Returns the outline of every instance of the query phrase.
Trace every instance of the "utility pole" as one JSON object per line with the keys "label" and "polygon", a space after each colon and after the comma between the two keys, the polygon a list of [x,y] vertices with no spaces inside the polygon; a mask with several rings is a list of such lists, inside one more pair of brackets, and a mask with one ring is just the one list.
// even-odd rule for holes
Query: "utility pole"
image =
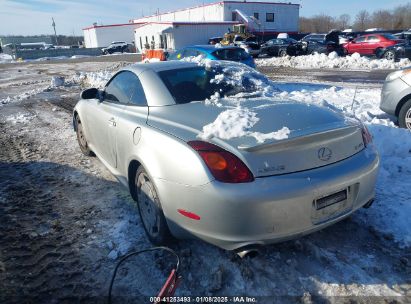
{"label": "utility pole", "polygon": [[58,45],[58,41],[56,31],[56,26],[53,16],[52,18],[52,26],[54,30],[55,39],[56,45]]}

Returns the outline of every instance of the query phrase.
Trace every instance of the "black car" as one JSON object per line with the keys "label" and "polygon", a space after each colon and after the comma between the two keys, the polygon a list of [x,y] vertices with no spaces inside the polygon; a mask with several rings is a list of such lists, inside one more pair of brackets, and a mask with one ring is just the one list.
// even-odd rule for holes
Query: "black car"
{"label": "black car", "polygon": [[263,55],[276,56],[283,57],[289,55],[296,55],[297,51],[297,46],[298,42],[295,40],[291,38],[276,38],[278,39],[273,39],[269,40],[261,46],[260,50],[260,54]]}
{"label": "black car", "polygon": [[392,60],[396,61],[402,58],[407,58],[411,60],[411,31],[407,31],[407,32],[400,33],[402,39],[405,39],[405,42],[384,48],[380,49],[377,49],[376,56],[378,58],[384,58],[388,60]]}
{"label": "black car", "polygon": [[119,41],[117,42],[113,42],[107,47],[102,49],[102,52],[104,55],[116,53],[120,53],[129,52],[129,45],[125,42]]}

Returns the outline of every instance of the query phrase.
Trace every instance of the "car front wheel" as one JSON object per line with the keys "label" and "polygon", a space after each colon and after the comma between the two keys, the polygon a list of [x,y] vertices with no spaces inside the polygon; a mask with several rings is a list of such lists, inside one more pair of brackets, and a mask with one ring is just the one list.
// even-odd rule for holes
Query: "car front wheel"
{"label": "car front wheel", "polygon": [[161,206],[161,204],[155,188],[149,176],[143,167],[139,167],[135,176],[135,183],[137,198],[137,202],[140,215],[144,229],[150,241],[156,245],[164,245],[170,241],[171,237]]}
{"label": "car front wheel", "polygon": [[399,113],[399,126],[403,128],[407,128],[407,129],[411,130],[411,99],[410,99],[403,105]]}

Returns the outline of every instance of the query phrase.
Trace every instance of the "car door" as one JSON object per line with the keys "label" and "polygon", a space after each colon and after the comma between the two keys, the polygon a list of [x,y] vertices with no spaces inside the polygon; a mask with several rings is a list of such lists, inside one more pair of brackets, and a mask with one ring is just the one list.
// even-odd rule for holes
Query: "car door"
{"label": "car door", "polygon": [[375,54],[375,50],[379,47],[380,41],[379,37],[374,35],[369,35],[371,36],[367,36],[367,38],[365,42],[364,43],[364,54],[370,55],[374,55]]}
{"label": "car door", "polygon": [[272,43],[269,50],[270,55],[278,56],[279,50],[280,45],[281,41],[280,39],[274,39],[273,38]]}
{"label": "car door", "polygon": [[131,72],[127,71],[123,71],[116,74],[108,83],[105,88],[102,101],[97,101],[92,110],[88,112],[87,119],[90,125],[92,141],[95,151],[107,164],[113,168],[117,168],[117,150],[116,135],[118,127],[120,127],[118,119],[125,105],[129,103],[129,88],[128,84],[129,78]]}
{"label": "car door", "polygon": [[117,145],[118,171],[122,173],[126,177],[128,166],[128,162],[132,151],[139,148],[140,139],[144,132],[148,116],[148,107],[145,92],[138,76],[130,72],[127,84],[129,87],[127,91],[129,95],[127,104],[123,108],[121,114],[118,118],[118,127],[116,135],[117,139]]}
{"label": "car door", "polygon": [[348,50],[349,54],[356,53],[364,54],[364,45],[366,38],[365,36],[360,36],[352,41],[352,42],[348,44]]}

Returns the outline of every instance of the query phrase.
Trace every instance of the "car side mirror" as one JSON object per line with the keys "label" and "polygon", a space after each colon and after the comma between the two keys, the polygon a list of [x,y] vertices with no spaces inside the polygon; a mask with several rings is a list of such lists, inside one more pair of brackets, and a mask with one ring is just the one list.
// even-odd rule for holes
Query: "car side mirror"
{"label": "car side mirror", "polygon": [[103,100],[104,92],[99,90],[96,88],[90,88],[85,90],[80,94],[81,99],[99,99],[99,101],[101,101]]}

